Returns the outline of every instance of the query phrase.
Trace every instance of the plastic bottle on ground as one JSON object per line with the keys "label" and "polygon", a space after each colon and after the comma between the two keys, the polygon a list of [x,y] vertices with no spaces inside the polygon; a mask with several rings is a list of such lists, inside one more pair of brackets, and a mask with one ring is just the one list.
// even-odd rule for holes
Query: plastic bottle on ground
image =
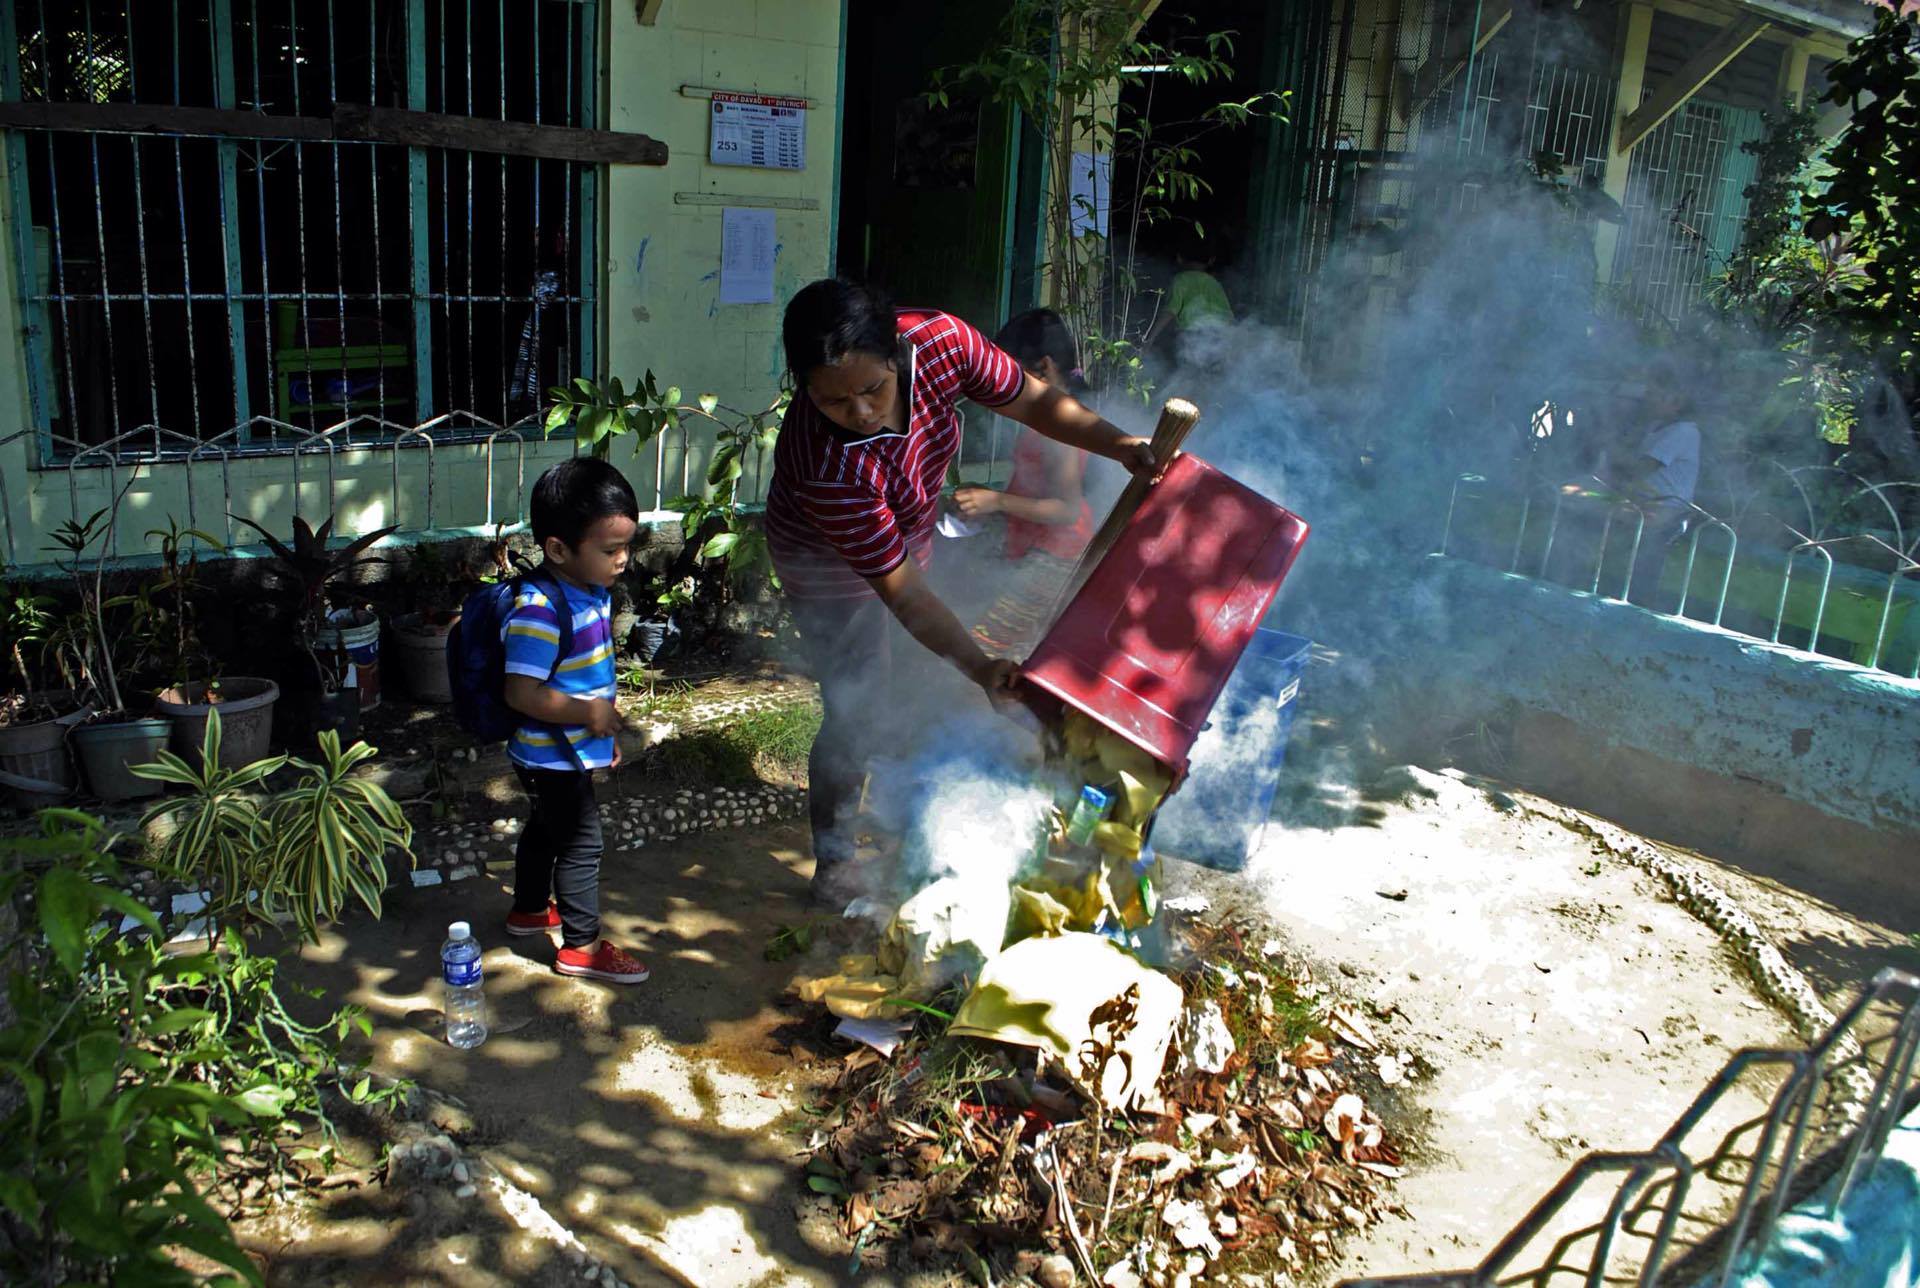
{"label": "plastic bottle on ground", "polygon": [[480,946],[473,937],[468,922],[456,921],[449,926],[448,937],[441,949],[447,1039],[450,1045],[462,1049],[476,1048],[484,1041],[488,1034],[483,991],[483,972]]}

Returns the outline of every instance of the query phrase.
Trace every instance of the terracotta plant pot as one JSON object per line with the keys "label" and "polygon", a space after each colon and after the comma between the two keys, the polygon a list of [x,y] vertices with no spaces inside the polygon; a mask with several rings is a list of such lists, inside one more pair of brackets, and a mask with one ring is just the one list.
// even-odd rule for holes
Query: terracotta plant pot
{"label": "terracotta plant pot", "polygon": [[221,767],[234,769],[267,757],[272,737],[274,707],[281,691],[273,681],[254,677],[231,677],[221,680],[218,704],[206,702],[207,683],[197,682],[160,691],[155,702],[155,711],[172,722],[171,748],[191,765],[198,766],[208,718],[217,705],[222,721]]}
{"label": "terracotta plant pot", "polygon": [[392,641],[396,668],[403,677],[407,689],[419,701],[431,703],[450,703],[453,697],[447,658],[447,646],[450,632],[459,619],[457,614],[444,624],[429,621],[423,614],[413,613],[395,618],[392,623]]}
{"label": "terracotta plant pot", "polygon": [[158,795],[165,785],[131,773],[131,766],[153,763],[168,744],[171,723],[165,718],[153,717],[140,719],[107,721],[79,726],[72,731],[74,747],[92,793],[103,801],[114,802]]}

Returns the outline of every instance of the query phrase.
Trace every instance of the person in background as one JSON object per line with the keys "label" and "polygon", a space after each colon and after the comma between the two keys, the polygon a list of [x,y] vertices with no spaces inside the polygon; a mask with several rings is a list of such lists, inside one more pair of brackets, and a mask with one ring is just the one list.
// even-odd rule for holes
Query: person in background
{"label": "person in background", "polygon": [[1700,469],[1702,437],[1698,424],[1692,419],[1693,401],[1685,373],[1672,363],[1656,364],[1634,425],[1623,441],[1610,444],[1600,456],[1596,471],[1601,481],[1637,506],[1645,518],[1627,595],[1631,602],[1669,612],[1675,606],[1660,601],[1657,590],[1670,547],[1688,530]]}
{"label": "person in background", "polygon": [[801,636],[802,650],[821,692],[824,718],[808,758],[815,901],[842,904],[856,892],[850,873],[859,798],[870,752],[898,749],[919,731],[904,728],[892,682],[892,637],[897,628],[974,681],[997,706],[1013,700],[1014,664],[990,657],[925,581],[940,491],[961,444],[961,399],[970,399],[1059,442],[1113,458],[1141,477],[1152,479],[1158,469],[1148,440],[1126,434],[1072,398],[1036,378],[962,319],[932,309],[897,309],[871,286],[826,278],[800,289],[784,310],[783,341],[795,393],[779,434],[764,517],[769,549]]}
{"label": "person in background", "polygon": [[[1666,361],[1645,370],[1643,383],[1618,385],[1620,404],[1581,415],[1581,425],[1599,425],[1598,448],[1583,479],[1565,484],[1561,492],[1581,502],[1565,509],[1552,550],[1549,578],[1577,590],[1592,588],[1598,566],[1600,594],[1617,597],[1624,584],[1629,602],[1668,613],[1677,606],[1659,594],[1660,579],[1672,545],[1688,530],[1700,466],[1702,434],[1690,414],[1691,398],[1682,370]],[[1635,513],[1645,517],[1631,571],[1625,567],[1625,552],[1633,541]]]}
{"label": "person in background", "polygon": [[1208,368],[1219,366],[1225,359],[1225,336],[1235,317],[1227,292],[1214,273],[1217,252],[1195,229],[1188,233],[1176,255],[1177,272],[1170,281],[1158,314],[1144,338],[1143,348],[1151,349],[1169,329],[1173,330],[1177,360],[1184,365]]}
{"label": "person in background", "polygon": [[[1002,592],[972,632],[988,653],[1005,658],[1021,652],[1037,638],[1060,588],[1064,585],[1094,532],[1091,508],[1084,496],[1085,452],[1052,440],[1029,428],[1019,432],[1012,454],[1012,473],[1003,491],[974,485],[956,489],[954,506],[970,522],[999,513],[1005,517],[1004,556],[1007,562]],[[1062,318],[1050,309],[1034,309],[1009,319],[993,342],[1013,357],[1028,375],[1078,400],[1088,392],[1074,338]]]}

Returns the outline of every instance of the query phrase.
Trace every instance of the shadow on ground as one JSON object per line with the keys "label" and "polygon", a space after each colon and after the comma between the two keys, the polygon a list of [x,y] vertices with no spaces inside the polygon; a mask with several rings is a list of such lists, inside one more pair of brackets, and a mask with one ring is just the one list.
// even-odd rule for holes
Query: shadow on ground
{"label": "shadow on ground", "polygon": [[[291,978],[321,990],[324,1004],[358,1003],[374,1020],[373,1067],[452,1094],[467,1103],[476,1122],[468,1145],[532,1195],[630,1282],[646,1282],[663,1265],[700,1284],[748,1283],[770,1277],[831,1282],[841,1262],[803,1241],[795,1218],[794,1145],[787,1118],[805,1081],[830,1071],[791,1045],[795,1015],[780,1006],[798,962],[767,963],[762,950],[777,927],[807,918],[804,832],[791,824],[703,833],[608,856],[602,887],[604,933],[643,955],[654,976],[632,988],[566,979],[551,973],[552,945],[541,939],[510,940],[498,929],[510,903],[506,886],[492,875],[455,885],[397,893],[382,919],[352,918],[288,965]],[[462,1053],[440,1040],[438,949],[448,921],[469,919],[484,946],[493,1032],[483,1047]],[[275,1281],[378,1283],[390,1272],[382,1246],[342,1249],[304,1240],[275,1258]],[[479,1267],[503,1273],[513,1260],[506,1248],[482,1249],[444,1270],[444,1283],[475,1283]],[[375,1190],[367,1216],[377,1221],[381,1203]]]}

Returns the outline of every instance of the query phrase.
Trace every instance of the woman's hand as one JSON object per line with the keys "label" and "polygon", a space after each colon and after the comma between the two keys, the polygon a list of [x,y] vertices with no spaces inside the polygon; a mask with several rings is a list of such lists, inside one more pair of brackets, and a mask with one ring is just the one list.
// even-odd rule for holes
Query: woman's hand
{"label": "woman's hand", "polygon": [[1164,471],[1156,459],[1149,439],[1123,435],[1115,440],[1108,454],[1126,468],[1134,476],[1149,482],[1157,481]]}
{"label": "woman's hand", "polygon": [[987,657],[973,670],[972,678],[981,687],[996,710],[1002,710],[1018,702],[1015,686],[1019,676],[1019,669],[1016,663],[1008,659]]}
{"label": "woman's hand", "polygon": [[1001,510],[1001,494],[993,489],[975,486],[958,488],[954,496],[955,507],[963,518],[971,520],[985,517]]}

